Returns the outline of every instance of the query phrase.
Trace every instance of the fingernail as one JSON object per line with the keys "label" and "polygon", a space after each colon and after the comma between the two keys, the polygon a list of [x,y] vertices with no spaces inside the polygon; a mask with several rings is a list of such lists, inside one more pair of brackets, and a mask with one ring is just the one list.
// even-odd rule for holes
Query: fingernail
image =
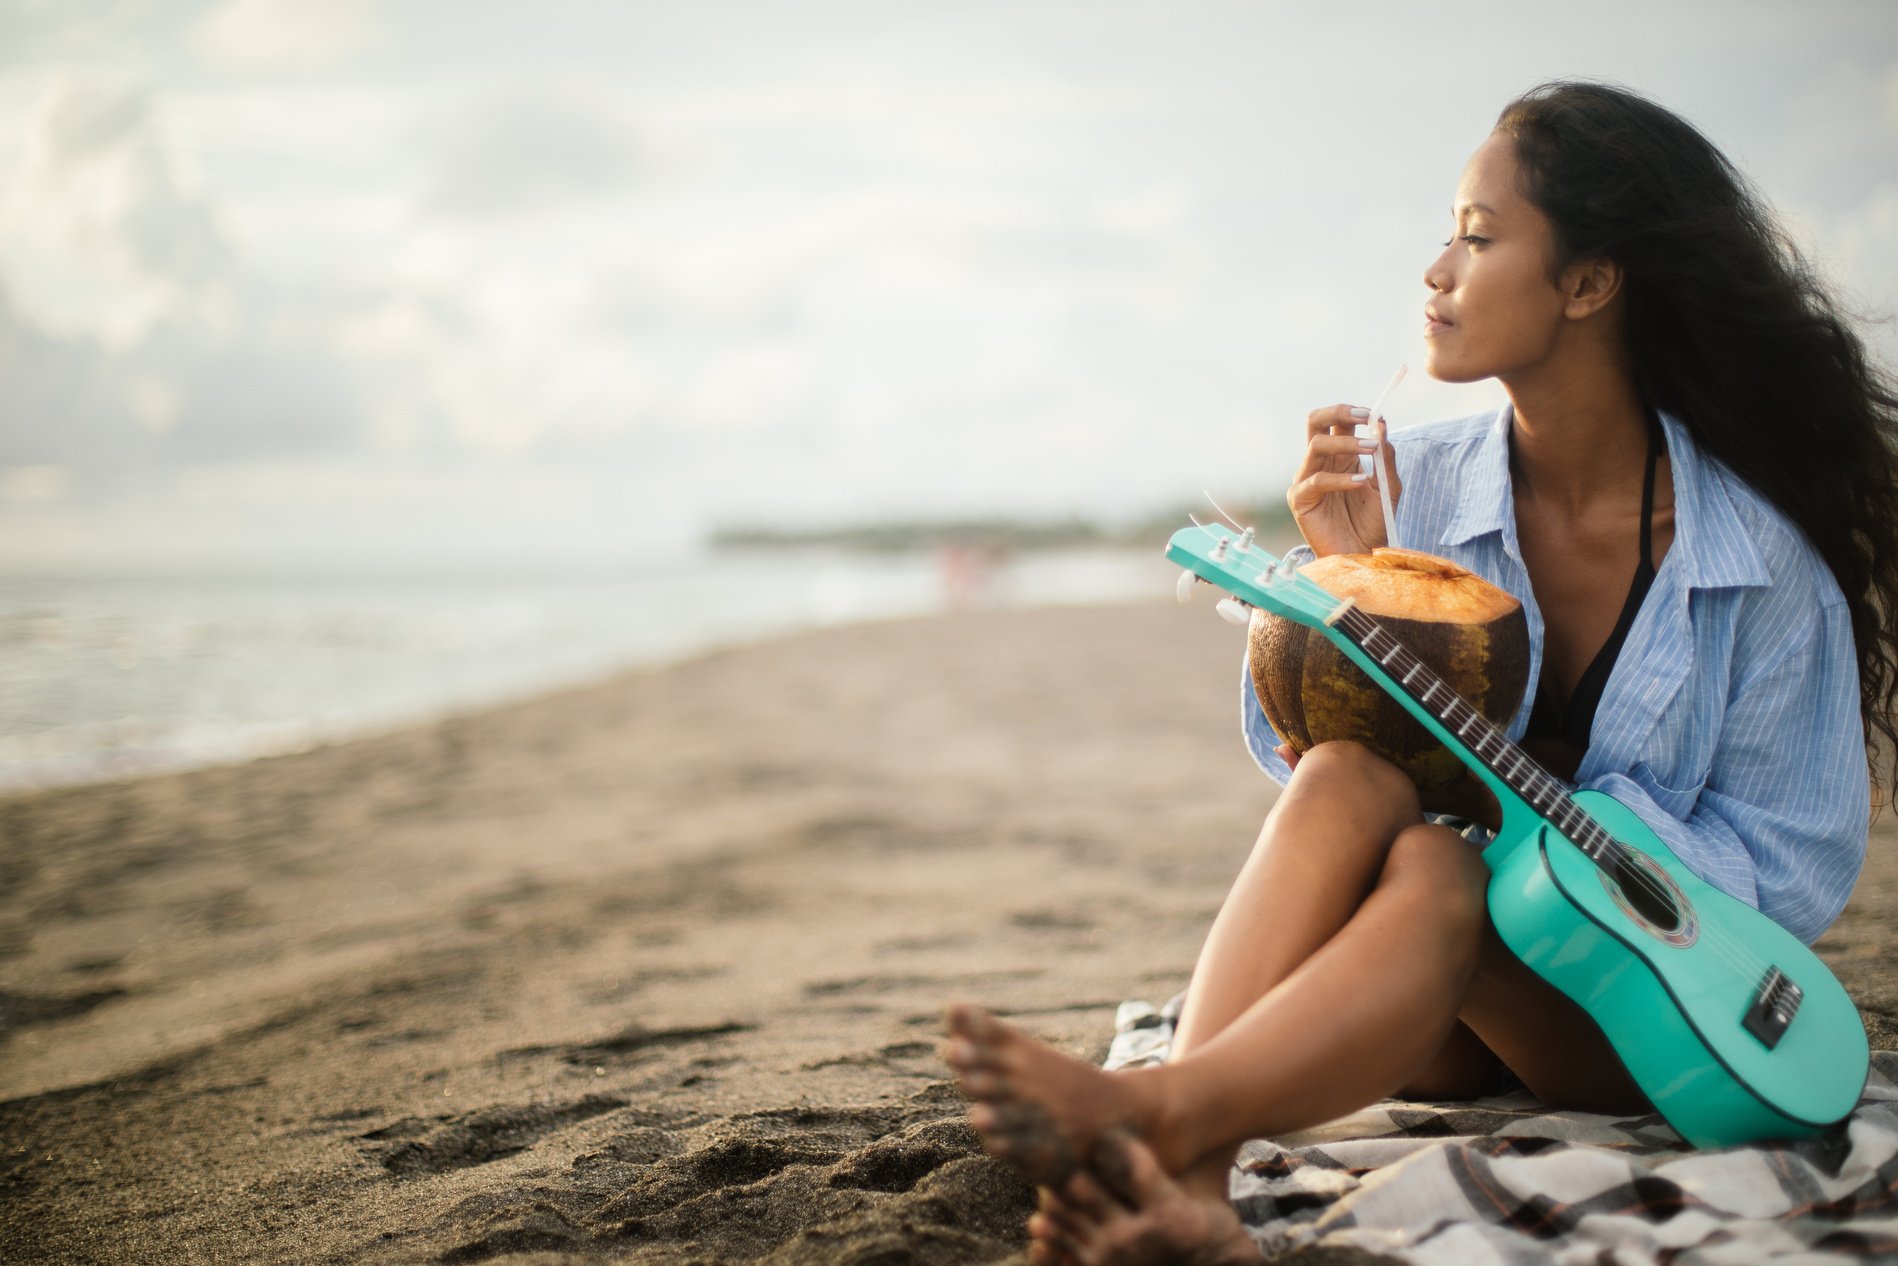
{"label": "fingernail", "polygon": [[1350,411],[1351,416],[1358,418],[1368,418],[1370,414],[1369,408],[1365,407],[1353,407]]}
{"label": "fingernail", "polygon": [[1371,472],[1358,472],[1351,476],[1352,482],[1361,483],[1368,481],[1371,477]]}
{"label": "fingernail", "polygon": [[1377,444],[1377,439],[1370,437],[1365,437],[1358,440],[1357,445],[1360,450],[1368,452],[1376,450]]}

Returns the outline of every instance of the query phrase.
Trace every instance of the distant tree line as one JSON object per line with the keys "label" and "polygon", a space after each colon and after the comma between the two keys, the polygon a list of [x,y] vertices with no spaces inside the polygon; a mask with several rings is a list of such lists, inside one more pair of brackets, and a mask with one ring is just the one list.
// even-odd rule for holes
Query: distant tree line
{"label": "distant tree line", "polygon": [[[799,528],[738,524],[722,525],[712,531],[709,542],[716,548],[778,549],[818,547],[884,553],[930,551],[946,547],[978,548],[999,551],[1022,551],[1085,548],[1159,548],[1176,529],[1189,523],[1191,515],[1208,524],[1219,519],[1211,506],[1200,502],[1129,522],[1109,523],[1077,516],[1055,519],[992,517],[879,521]],[[1282,500],[1262,504],[1230,505],[1226,507],[1240,522],[1255,527],[1260,537],[1272,542],[1297,533],[1287,506]]]}

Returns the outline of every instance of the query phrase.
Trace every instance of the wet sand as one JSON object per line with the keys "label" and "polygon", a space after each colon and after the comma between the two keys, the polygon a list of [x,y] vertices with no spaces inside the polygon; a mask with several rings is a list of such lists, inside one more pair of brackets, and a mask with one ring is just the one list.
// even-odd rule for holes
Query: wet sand
{"label": "wet sand", "polygon": [[[1244,635],[1199,604],[982,613],[826,631],[705,657],[476,716],[245,766],[0,799],[0,1258],[10,1262],[316,1262],[949,1263],[1019,1260],[1030,1193],[978,1148],[935,1056],[945,1002],[980,999],[1076,1054],[1102,1055],[1117,1000],[1175,993],[1275,791],[1238,743],[1236,694]],[[1898,874],[1888,812],[1851,910],[1819,946],[1862,1004],[1877,1048],[1898,1045],[1898,984],[1891,969]]]}

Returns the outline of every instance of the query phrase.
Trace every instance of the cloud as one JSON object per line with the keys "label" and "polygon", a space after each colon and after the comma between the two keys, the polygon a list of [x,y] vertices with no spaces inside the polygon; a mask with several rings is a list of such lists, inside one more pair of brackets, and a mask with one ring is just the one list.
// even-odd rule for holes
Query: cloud
{"label": "cloud", "polygon": [[332,347],[329,322],[292,319],[279,328],[247,329],[228,341],[183,348],[162,358],[166,373],[126,384],[131,403],[141,400],[141,389],[157,383],[174,398],[166,405],[176,421],[165,431],[159,451],[165,460],[187,462],[328,454],[358,450],[363,430],[359,375]]}
{"label": "cloud", "polygon": [[376,0],[227,0],[205,16],[192,30],[189,43],[206,61],[226,70],[262,73],[315,70],[330,66],[371,45],[381,30]]}
{"label": "cloud", "polygon": [[27,502],[53,502],[61,500],[65,496],[70,484],[69,472],[57,465],[35,465],[0,469],[0,501]]}
{"label": "cloud", "polygon": [[61,0],[0,0],[0,64],[17,66],[48,62],[112,60],[122,55],[128,41],[152,40],[158,17],[147,0],[98,0],[94,3],[74,4]]}
{"label": "cloud", "polygon": [[147,465],[343,453],[362,446],[361,377],[334,348],[330,314],[273,313],[261,299],[249,302],[244,319],[225,332],[190,324],[161,324],[132,346],[109,348],[86,335],[62,335],[39,328],[0,291],[0,417],[0,468],[49,464],[90,470],[134,468]]}
{"label": "cloud", "polygon": [[359,378],[336,348],[343,298],[323,292],[286,304],[246,271],[221,232],[213,206],[183,180],[150,96],[132,83],[107,77],[67,75],[54,79],[35,116],[18,177],[0,200],[0,418],[0,466],[60,465],[85,470],[120,469],[147,464],[338,452],[358,445],[362,431]]}
{"label": "cloud", "polygon": [[1893,285],[1898,276],[1898,181],[1887,181],[1875,187],[1860,205],[1826,221],[1825,248],[1829,270],[1854,308],[1878,324],[1863,331],[1883,352],[1894,368],[1898,368],[1898,332],[1891,323],[1898,315],[1898,289]]}
{"label": "cloud", "polygon": [[[799,6],[570,5],[510,15],[493,6],[135,0],[92,23],[42,0],[30,48],[0,39],[0,63],[31,68],[0,81],[0,160],[29,156],[0,179],[0,411],[0,466],[66,471],[66,505],[106,483],[173,490],[148,502],[155,533],[192,497],[286,514],[300,496],[316,536],[378,468],[424,471],[385,498],[419,520],[435,474],[480,468],[501,488],[548,470],[581,470],[602,495],[688,518],[711,504],[814,517],[991,506],[1138,506],[1229,472],[1246,496],[1283,487],[1311,404],[1370,397],[1415,345],[1421,269],[1457,168],[1509,94],[1557,70],[1615,74],[1708,121],[1780,202],[1803,206],[1816,256],[1888,307],[1898,199],[1889,182],[1898,93],[1891,49],[1845,30],[1859,11],[1833,6],[1731,23],[1709,2],[1691,32],[1628,45],[1612,21],[1555,41],[1531,24],[1461,35],[1465,74],[1434,84],[1416,57],[1445,37],[1400,5],[1356,16],[1215,4],[901,8],[858,0]],[[1414,372],[1393,408],[1400,423],[1476,407]],[[143,80],[76,77],[72,65],[142,68]],[[477,520],[487,489],[453,502],[442,521]],[[16,501],[59,480],[0,475]],[[14,106],[58,80],[37,112]],[[1367,19],[1392,38],[1363,43]]]}
{"label": "cloud", "polygon": [[135,85],[108,77],[65,75],[52,82],[35,117],[18,179],[0,202],[0,264],[46,302],[41,311],[59,327],[87,331],[119,344],[132,341],[154,322],[188,306],[215,306],[234,277],[234,259],[208,204],[181,180],[146,93]]}
{"label": "cloud", "polygon": [[122,84],[65,81],[48,98],[41,122],[42,160],[54,173],[86,162],[129,142],[143,128],[148,110],[145,94]]}
{"label": "cloud", "polygon": [[455,120],[445,139],[436,144],[437,166],[421,205],[427,215],[451,218],[507,217],[609,197],[629,187],[647,167],[646,150],[626,116],[609,100],[569,88],[543,87],[498,94],[475,105]]}
{"label": "cloud", "polygon": [[35,327],[0,290],[0,414],[7,422],[0,430],[0,467],[54,465],[103,460],[136,462],[151,456],[152,437],[140,430],[113,383],[120,371],[98,343],[84,337],[59,337]]}

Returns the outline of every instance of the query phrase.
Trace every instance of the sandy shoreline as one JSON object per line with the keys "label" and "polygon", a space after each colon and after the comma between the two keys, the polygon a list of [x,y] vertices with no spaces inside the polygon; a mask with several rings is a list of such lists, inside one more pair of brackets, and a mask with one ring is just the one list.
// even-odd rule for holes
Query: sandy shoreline
{"label": "sandy shoreline", "polygon": [[[417,730],[242,766],[0,799],[0,1256],[11,1262],[625,1261],[630,1262],[977,1262],[1018,1257],[1027,1192],[976,1148],[934,1058],[941,1005],[964,996],[989,1002],[1077,1053],[1102,1053],[1118,999],[1175,992],[1274,792],[1238,743],[1235,696],[1243,634],[1197,607],[1151,606],[978,613],[831,630],[748,647]],[[1898,997],[1889,969],[1898,881],[1887,813],[1851,911],[1819,946],[1861,1002],[1877,1048],[1893,1047]]]}

